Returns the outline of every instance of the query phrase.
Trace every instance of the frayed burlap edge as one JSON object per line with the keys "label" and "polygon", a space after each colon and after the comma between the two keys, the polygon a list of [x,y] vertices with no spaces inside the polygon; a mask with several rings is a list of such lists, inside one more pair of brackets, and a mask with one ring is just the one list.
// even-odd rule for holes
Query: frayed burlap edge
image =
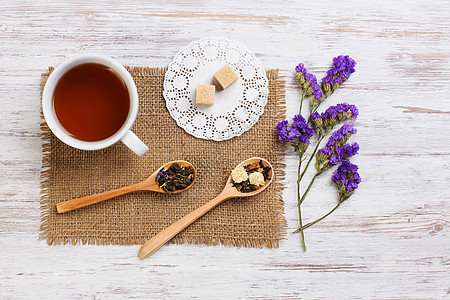
{"label": "frayed burlap edge", "polygon": [[[41,121],[40,125],[42,145],[42,151],[43,155],[40,175],[41,189],[41,199],[40,203],[41,209],[41,221],[39,239],[47,239],[47,243],[51,246],[54,242],[54,238],[50,237],[48,220],[50,211],[50,199],[49,190],[51,166],[51,132],[48,126],[45,121],[42,110],[42,106],[41,105],[40,116]],[[40,95],[42,100],[43,89],[46,82],[48,75],[55,69],[50,66],[48,73],[44,74],[41,78],[40,89]]]}
{"label": "frayed burlap edge", "polygon": [[[49,245],[73,244],[94,245],[127,245],[142,244],[146,242],[148,238],[132,238],[128,239],[118,238],[115,239],[99,237],[55,237],[50,235],[48,219],[50,211],[49,186],[51,167],[51,132],[45,121],[43,114],[41,109],[41,125],[40,123],[43,156],[40,176],[41,186],[41,221],[39,239],[46,239]],[[284,158],[285,152],[285,148],[280,142],[274,150],[276,154],[276,161],[272,162],[274,169],[275,181],[272,183],[275,184],[277,221],[279,225],[279,239],[275,240],[260,239],[222,238],[196,237],[184,237],[176,236],[168,242],[172,244],[197,244],[233,246],[235,247],[270,248],[278,248],[281,239],[286,239],[287,222],[284,216],[284,202],[282,196],[284,185],[281,181],[285,180],[285,164],[280,161]],[[276,119],[280,120],[284,119],[286,115],[285,88],[285,81],[282,76],[279,76],[279,69],[266,71],[268,79],[275,81],[275,105],[277,109]],[[130,67],[126,66],[129,71],[136,71],[145,75],[158,75],[165,72],[168,68],[147,68],[134,66]],[[45,83],[49,75],[55,69],[50,67],[48,73],[44,73],[41,79],[41,98]]]}

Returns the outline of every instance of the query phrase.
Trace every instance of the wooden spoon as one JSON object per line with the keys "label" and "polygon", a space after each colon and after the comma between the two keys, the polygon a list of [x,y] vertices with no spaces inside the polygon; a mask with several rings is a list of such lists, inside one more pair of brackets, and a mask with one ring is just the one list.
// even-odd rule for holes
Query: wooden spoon
{"label": "wooden spoon", "polygon": [[257,157],[253,157],[240,163],[237,167],[243,166],[257,162],[262,161],[264,166],[269,166],[271,169],[268,174],[270,179],[265,185],[254,191],[245,193],[244,192],[240,192],[233,186],[231,176],[230,175],[224,188],[220,194],[212,200],[183,217],[153,237],[142,246],[139,251],[139,258],[143,259],[153,253],[172,238],[196,220],[205,214],[219,204],[230,198],[243,197],[249,197],[257,194],[263,191],[272,182],[273,176],[273,170],[271,165],[267,160]]}
{"label": "wooden spoon", "polygon": [[191,187],[194,182],[196,178],[196,171],[194,167],[191,163],[184,161],[178,160],[180,161],[172,161],[168,163],[161,167],[157,170],[149,177],[145,180],[141,182],[128,186],[117,189],[79,198],[74,199],[63,202],[56,205],[58,213],[62,213],[70,211],[87,206],[97,203],[122,195],[138,191],[152,191],[162,193],[166,193],[164,190],[160,188],[156,177],[159,171],[164,168],[166,169],[170,167],[172,164],[177,163],[182,167],[188,166],[194,169],[194,175],[192,183],[187,187],[183,189],[174,191],[168,193],[173,194],[182,192],[186,190]]}

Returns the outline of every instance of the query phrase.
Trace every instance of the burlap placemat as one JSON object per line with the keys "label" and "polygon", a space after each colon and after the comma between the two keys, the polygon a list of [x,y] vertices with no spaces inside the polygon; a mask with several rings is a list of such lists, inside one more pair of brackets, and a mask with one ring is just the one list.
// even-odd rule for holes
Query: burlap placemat
{"label": "burlap placemat", "polygon": [[[255,156],[263,157],[270,161],[274,168],[274,181],[264,192],[254,197],[228,200],[208,213],[172,239],[170,243],[183,243],[256,247],[278,247],[280,239],[284,238],[286,227],[280,181],[284,176],[284,166],[280,161],[284,155],[284,148],[277,140],[275,124],[285,116],[284,81],[279,78],[278,70],[267,70],[269,82],[269,97],[264,113],[253,127],[241,136],[219,142],[194,138],[178,126],[168,113],[163,96],[163,85],[165,69],[153,68],[127,67],[137,85],[140,100],[139,113],[132,130],[149,148],[149,152],[140,158],[121,143],[100,151],[81,151],[64,144],[51,133],[44,121],[42,125],[43,153],[41,180],[41,238],[47,239],[48,244],[141,244],[183,216],[215,197],[222,189],[231,171],[240,161]],[[55,205],[60,202],[140,182],[166,162],[179,159],[189,161],[195,165],[198,177],[194,186],[187,191],[176,195],[169,195],[150,192],[140,192],[126,195],[64,214],[57,214]],[[52,69],[42,76],[42,89]]]}

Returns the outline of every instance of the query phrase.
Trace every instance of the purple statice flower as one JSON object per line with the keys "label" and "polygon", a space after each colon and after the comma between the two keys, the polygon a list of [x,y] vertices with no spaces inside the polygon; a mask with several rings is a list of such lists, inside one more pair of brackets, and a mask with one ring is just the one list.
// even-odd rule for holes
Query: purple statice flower
{"label": "purple statice flower", "polygon": [[331,91],[331,85],[333,78],[331,75],[328,75],[322,78],[322,88],[325,93],[327,93]]}
{"label": "purple statice flower", "polygon": [[356,64],[355,60],[354,60],[347,55],[341,55],[333,58],[333,67],[327,71],[327,75],[322,79],[322,83],[324,91],[329,92],[332,86],[335,89],[341,83],[345,81],[349,78],[351,74],[355,72],[355,68]]}
{"label": "purple statice flower", "polygon": [[349,139],[351,135],[357,132],[353,126],[345,124],[339,129],[334,132],[330,137],[325,147],[319,150],[316,156],[316,168],[318,172],[322,172],[338,164],[339,162],[357,154],[359,150],[359,146],[356,142],[352,144],[347,144],[347,140]]}
{"label": "purple statice flower", "polygon": [[337,85],[342,83],[343,82],[341,77],[338,77],[331,80],[332,85],[333,84]]}
{"label": "purple statice flower", "polygon": [[322,118],[325,119],[332,119],[337,117],[338,115],[338,111],[337,111],[335,106],[331,106],[327,108],[323,114],[322,112]]}
{"label": "purple statice flower", "polygon": [[346,158],[346,152],[344,152],[343,148],[342,148],[338,146],[337,145],[334,149],[334,153],[335,152],[338,159],[340,160],[344,158],[345,156]]}
{"label": "purple statice flower", "polygon": [[331,166],[333,166],[337,164],[338,164],[339,160],[336,155],[331,155],[330,159],[328,164]]}
{"label": "purple statice flower", "polygon": [[158,182],[160,178],[164,178],[168,176],[166,175],[168,175],[166,171],[163,170],[165,169],[161,169],[158,173],[156,177],[156,180],[158,180]]}
{"label": "purple statice flower", "polygon": [[294,123],[294,127],[303,127],[302,123],[306,125],[306,121],[302,115],[294,115],[293,119]]}
{"label": "purple statice flower", "polygon": [[311,114],[311,119],[312,119],[314,123],[317,128],[321,127],[323,124],[323,120],[321,114],[317,112],[315,112]]}
{"label": "purple statice flower", "polygon": [[299,63],[295,68],[295,72],[296,71],[295,77],[298,81],[301,89],[303,89],[303,85],[305,84],[305,77],[307,73],[307,69],[305,67],[303,63]]}
{"label": "purple statice flower", "polygon": [[329,147],[332,147],[341,146],[346,143],[346,142],[350,137],[351,135],[356,133],[358,131],[353,126],[348,124],[344,124],[343,126],[334,132],[333,132],[328,141],[326,145]]}
{"label": "purple statice flower", "polygon": [[330,157],[329,165],[332,166],[336,165],[338,162],[349,158],[357,154],[359,150],[359,146],[356,142],[352,144],[346,144],[341,147],[337,146],[331,148],[332,154],[333,152],[332,157],[334,156],[336,159],[332,161]]}
{"label": "purple statice flower", "polygon": [[355,127],[349,124],[345,124],[338,130],[342,130],[340,131],[345,135],[349,134],[349,133],[353,134],[357,133],[357,131]]}
{"label": "purple statice flower", "polygon": [[296,74],[295,76],[299,83],[301,89],[304,96],[309,96],[313,95],[316,100],[315,102],[319,102],[323,95],[321,87],[318,83],[315,75],[311,73],[308,73],[303,63],[299,63],[295,68]]}
{"label": "purple statice flower", "polygon": [[315,121],[319,119],[321,119],[321,115],[317,112],[315,112],[311,114],[311,118]]}
{"label": "purple statice flower", "polygon": [[317,107],[326,99],[323,97],[323,93],[321,88],[319,84],[316,83],[312,83],[312,84],[306,91],[305,95],[309,96],[312,95],[311,100],[311,111],[316,107]]}
{"label": "purple statice flower", "polygon": [[317,79],[315,75],[311,73],[306,73],[305,76],[305,80],[311,83],[317,83]]}
{"label": "purple statice flower", "polygon": [[359,174],[358,172],[357,174],[356,170],[353,175],[353,179],[355,182],[355,183],[359,184],[361,182],[361,178]]}
{"label": "purple statice flower", "polygon": [[295,115],[293,118],[294,124],[293,122],[293,127],[296,128],[298,128],[302,135],[306,136],[309,138],[313,136],[314,134],[314,132],[307,123],[303,116],[299,115]]}
{"label": "purple statice flower", "polygon": [[348,103],[339,103],[341,104],[337,104],[336,107],[337,112],[340,113],[345,112],[349,110],[350,106]]}
{"label": "purple statice flower", "polygon": [[354,144],[350,144],[348,143],[343,146],[342,149],[345,155],[344,157],[350,157],[355,155],[358,154],[359,148],[359,144],[356,142],[352,143]]}
{"label": "purple statice flower", "polygon": [[358,172],[358,166],[352,163],[345,159],[333,174],[331,178],[332,181],[339,190],[340,194],[341,201],[345,200],[353,194],[353,192],[357,189],[360,182],[361,182],[361,178]]}
{"label": "purple statice flower", "polygon": [[305,68],[303,63],[299,63],[295,68],[295,71],[303,74],[304,76],[307,72],[307,69]]}
{"label": "purple statice flower", "polygon": [[277,131],[279,131],[286,127],[288,125],[288,121],[287,120],[283,120],[279,122],[276,126]]}
{"label": "purple statice flower", "polygon": [[281,142],[285,142],[287,139],[288,134],[290,129],[290,127],[288,127],[288,121],[286,120],[281,120],[276,126],[277,132],[278,130],[279,139]]}
{"label": "purple statice flower", "polygon": [[322,163],[330,159],[330,157],[333,153],[333,151],[328,147],[324,147],[320,149],[319,149],[316,156],[316,169],[319,170]]}
{"label": "purple statice flower", "polygon": [[332,77],[333,76],[328,75],[322,78],[322,83],[331,83]]}
{"label": "purple statice flower", "polygon": [[342,72],[346,74],[351,74],[355,72],[354,66],[355,68],[356,64],[356,61],[351,58],[347,55],[343,56],[344,55],[341,55],[334,58],[333,59],[333,66],[337,69],[338,69],[340,73]]}
{"label": "purple statice flower", "polygon": [[[359,111],[355,105],[351,105],[347,103],[340,103],[335,106],[331,106],[326,109],[320,116],[322,121],[321,125],[324,131],[329,131],[335,127],[338,124],[346,120],[351,118],[355,121],[359,115]],[[318,118],[318,115],[314,113],[315,118]],[[319,126],[316,122],[316,126]]]}
{"label": "purple statice flower", "polygon": [[308,137],[303,135],[302,135],[298,137],[300,143],[301,143],[305,145],[310,145],[310,141]]}
{"label": "purple statice flower", "polygon": [[321,153],[327,156],[329,156],[333,153],[332,152],[328,147],[324,147],[320,149],[319,149],[318,153]]}
{"label": "purple statice flower", "polygon": [[358,108],[354,105],[350,105],[349,109],[353,116],[353,118],[354,122],[357,118],[359,114],[359,112]]}
{"label": "purple statice flower", "polygon": [[314,98],[319,99],[321,98],[323,94],[322,95],[322,91],[320,85],[316,83],[313,83],[312,85]]}
{"label": "purple statice flower", "polygon": [[282,142],[288,142],[297,150],[306,150],[310,143],[309,139],[313,136],[314,132],[309,126],[303,116],[299,115],[295,115],[293,118],[293,122],[290,126],[288,121],[284,120],[278,123],[276,127],[278,134],[279,140]]}
{"label": "purple statice flower", "polygon": [[307,73],[305,76],[304,95],[307,96],[314,95],[314,99],[320,99],[322,96],[322,91],[320,86],[317,82],[317,79],[315,75],[311,73]]}
{"label": "purple statice flower", "polygon": [[288,133],[286,141],[290,143],[294,143],[296,138],[300,137],[301,135],[300,131],[296,128],[291,127],[290,131]]}

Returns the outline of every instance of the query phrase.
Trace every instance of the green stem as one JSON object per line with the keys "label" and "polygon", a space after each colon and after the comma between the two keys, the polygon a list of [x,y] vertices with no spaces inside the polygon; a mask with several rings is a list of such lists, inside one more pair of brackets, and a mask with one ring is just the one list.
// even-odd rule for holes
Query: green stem
{"label": "green stem", "polygon": [[301,236],[303,251],[306,251],[306,247],[303,229],[302,220],[300,197],[300,179],[299,175],[300,175],[302,161],[302,157],[305,151],[300,152],[299,150],[299,158],[298,171],[297,188],[298,208],[299,217],[299,221]]}
{"label": "green stem", "polygon": [[328,213],[314,221],[306,224],[307,225],[303,226],[303,229],[305,229],[324,219],[325,218],[335,211],[340,205],[342,202],[340,198],[339,201],[337,205],[331,210]]}
{"label": "green stem", "polygon": [[313,152],[310,157],[308,161],[306,166],[300,176],[300,180],[302,179],[312,160],[316,153],[321,142],[325,136],[325,135],[319,139],[316,146],[313,151]]}
{"label": "green stem", "polygon": [[299,112],[300,116],[302,112],[302,106],[304,98],[304,94],[302,89],[302,95],[300,105]]}
{"label": "green stem", "polygon": [[[309,191],[313,184],[315,180],[320,173],[316,173],[309,184],[306,190],[301,199],[298,200],[298,208],[300,214],[300,209],[301,205]],[[301,217],[301,213],[300,216],[300,228],[299,228],[292,233],[296,233],[301,232],[302,236],[302,240],[304,241],[304,235],[303,231],[304,227],[303,228]],[[299,183],[301,181],[297,181],[299,185]],[[306,250],[305,247],[304,249]]]}
{"label": "green stem", "polygon": [[305,192],[299,202],[299,204],[300,206],[303,202],[305,198],[312,186],[316,179],[320,173],[318,171],[313,177]]}

